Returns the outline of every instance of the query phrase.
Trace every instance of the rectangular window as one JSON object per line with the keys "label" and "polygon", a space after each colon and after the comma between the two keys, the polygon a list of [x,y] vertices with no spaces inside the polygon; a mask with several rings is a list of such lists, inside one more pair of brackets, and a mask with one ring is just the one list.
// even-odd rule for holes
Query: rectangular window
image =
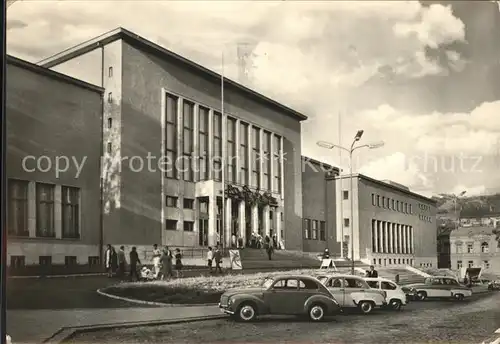
{"label": "rectangular window", "polygon": [[386,206],[386,199],[384,195],[382,198],[382,207],[385,208]]}
{"label": "rectangular window", "polygon": [[227,121],[227,165],[226,178],[228,183],[236,183],[236,171],[238,155],[236,149],[236,126],[237,120],[228,116]]}
{"label": "rectangular window", "polygon": [[344,227],[349,227],[350,225],[350,219],[348,218],[344,218]]}
{"label": "rectangular window", "polygon": [[392,210],[395,210],[395,200],[393,199],[391,199],[391,206]]}
{"label": "rectangular window", "polygon": [[252,142],[252,154],[251,161],[252,169],[251,186],[255,188],[260,188],[260,172],[261,168],[260,163],[261,165],[260,148],[260,129],[256,127],[252,127],[252,136],[251,134]]}
{"label": "rectangular window", "polygon": [[248,170],[249,166],[248,157],[248,123],[240,123],[240,131],[239,135],[240,145],[239,151],[240,169],[240,173],[239,182],[244,185],[248,185],[249,181],[248,180]]}
{"label": "rectangular window", "polygon": [[375,206],[376,206],[376,199],[375,194],[372,193],[371,195],[372,201],[372,205]]}
{"label": "rectangular window", "polygon": [[413,205],[409,204],[409,214],[413,214],[412,206]]}
{"label": "rectangular window", "polygon": [[348,200],[349,198],[349,192],[345,190],[343,192],[343,198],[344,200]]}
{"label": "rectangular window", "polygon": [[65,266],[68,267],[77,265],[77,257],[75,256],[65,256]]}
{"label": "rectangular window", "polygon": [[489,269],[490,268],[490,264],[488,260],[484,260],[486,261],[483,261],[483,265],[485,269]]}
{"label": "rectangular window", "polygon": [[52,264],[52,257],[50,256],[39,256],[39,265],[42,266],[51,266]]}
{"label": "rectangular window", "polygon": [[183,201],[183,208],[186,209],[194,209],[194,199],[192,199],[184,198]]}
{"label": "rectangular window", "polygon": [[472,268],[474,265],[473,261],[468,261],[468,268]]}
{"label": "rectangular window", "polygon": [[272,133],[265,131],[263,133],[263,156],[261,157],[263,172],[263,178],[264,178],[263,182],[262,189],[270,190],[272,188],[271,181],[271,161],[272,157],[271,152],[271,139]]}
{"label": "rectangular window", "polygon": [[398,201],[396,201],[396,211],[400,212],[398,211],[400,211],[400,202]]}
{"label": "rectangular window", "polygon": [[29,182],[27,181],[12,179],[8,179],[8,234],[15,236],[29,236],[28,223],[28,190]]}
{"label": "rectangular window", "polygon": [[310,239],[311,237],[311,220],[309,219],[304,219],[304,229],[303,227],[304,233],[304,239]]}
{"label": "rectangular window", "polygon": [[178,97],[168,94],[166,96],[166,107],[165,112],[166,112],[165,135],[165,164],[164,168],[165,170],[165,177],[175,179],[178,177],[177,174],[176,164],[177,158],[177,127],[178,105]]}
{"label": "rectangular window", "polygon": [[377,195],[377,205],[379,208],[381,204],[380,203],[380,197],[381,196]]}
{"label": "rectangular window", "polygon": [[457,263],[457,269],[461,269],[463,265],[462,261],[460,260],[458,260]]}
{"label": "rectangular window", "polygon": [[317,220],[313,220],[312,223],[312,238],[313,240],[317,240],[318,238],[318,222]]}
{"label": "rectangular window", "polygon": [[281,186],[282,162],[282,158],[281,160],[283,147],[281,145],[281,137],[274,134],[273,139],[273,156],[272,160],[273,168],[273,182],[272,180],[273,185],[272,190],[277,193],[281,193]]}
{"label": "rectangular window", "polygon": [[199,132],[199,149],[198,153],[199,157],[199,180],[203,181],[208,179],[209,175],[209,136],[208,138],[209,132],[208,122],[209,120],[209,109],[199,106],[198,116]]}
{"label": "rectangular window", "polygon": [[11,256],[10,259],[10,268],[17,269],[25,267],[25,256]]}
{"label": "rectangular window", "polygon": [[171,207],[175,208],[177,207],[178,199],[177,197],[167,196],[166,197],[166,207]]}
{"label": "rectangular window", "polygon": [[177,230],[177,220],[166,220],[166,230]]}
{"label": "rectangular window", "polygon": [[473,253],[474,249],[473,251],[473,245],[474,244],[471,243],[467,244],[467,253]]}
{"label": "rectangular window", "polygon": [[200,214],[201,213],[208,214],[208,211],[209,201],[205,199],[198,199],[198,205]]}
{"label": "rectangular window", "polygon": [[80,209],[79,207],[80,189],[78,188],[62,186],[61,190],[62,222],[62,238],[79,238],[80,236],[79,227],[80,221]]}
{"label": "rectangular window", "polygon": [[54,210],[54,200],[55,186],[50,184],[36,183],[36,202],[37,206],[36,211],[37,216],[36,221],[37,225],[36,232],[37,237],[48,237],[52,238],[55,237]]}
{"label": "rectangular window", "polygon": [[183,100],[183,110],[182,114],[183,118],[183,135],[182,133],[183,157],[182,162],[183,180],[188,181],[193,181],[194,179],[193,157],[194,151],[194,136],[193,132],[194,128],[194,104],[188,101]]}
{"label": "rectangular window", "polygon": [[214,112],[213,117],[213,158],[212,156],[213,163],[213,167],[214,179],[217,181],[221,181],[222,177],[222,167],[221,163],[222,159],[222,115],[218,112]]}
{"label": "rectangular window", "polygon": [[88,259],[88,265],[91,267],[95,266],[99,266],[100,265],[100,261],[99,256],[89,256]]}
{"label": "rectangular window", "polygon": [[188,221],[184,221],[183,227],[184,231],[193,232],[194,230],[194,222]]}
{"label": "rectangular window", "polygon": [[324,221],[320,221],[320,238],[318,238],[322,241],[326,241],[326,222]]}

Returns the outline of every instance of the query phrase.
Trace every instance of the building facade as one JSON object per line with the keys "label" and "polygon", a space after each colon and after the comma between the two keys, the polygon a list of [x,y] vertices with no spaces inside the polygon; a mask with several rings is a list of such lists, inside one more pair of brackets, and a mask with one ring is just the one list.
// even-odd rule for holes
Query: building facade
{"label": "building facade", "polygon": [[460,227],[491,227],[496,228],[498,223],[500,223],[500,214],[496,213],[489,213],[491,214],[486,214],[482,216],[460,216]]}
{"label": "building facade", "polygon": [[500,275],[500,243],[494,233],[494,228],[483,226],[476,226],[474,227],[462,227],[451,232],[450,238],[451,248],[451,269],[458,270],[464,267],[472,268],[483,267],[485,272]]}
{"label": "building facade", "polygon": [[[307,117],[229,80],[224,80],[224,112],[221,105],[221,76],[128,31],[120,28],[42,61],[41,65],[100,86],[104,89],[103,152],[104,208],[103,228],[104,242],[147,249],[154,243],[179,247],[212,246],[218,243],[229,245],[235,236],[246,243],[251,234],[274,235],[285,242],[286,248],[301,250],[303,245],[301,231],[302,209],[301,148],[301,121]],[[226,190],[227,199],[223,205],[223,185],[227,185]]]}
{"label": "building facade", "polygon": [[100,221],[100,169],[102,94],[101,88],[13,57],[7,56],[7,68],[6,115],[7,123],[7,168],[8,203],[7,207],[8,227],[8,242],[7,246],[8,264],[15,269],[33,265],[99,265],[101,232]]}
{"label": "building facade", "polygon": [[[354,259],[377,265],[386,266],[405,264],[420,267],[437,267],[437,261],[436,248],[437,244],[436,233],[436,201],[410,191],[407,187],[393,182],[376,180],[360,174],[355,174],[352,179],[353,185],[353,195],[350,194],[350,176],[340,176],[336,178],[337,201],[337,238],[343,238],[348,247],[348,257],[352,257],[350,237],[354,238]],[[353,212],[354,224],[352,224],[351,209],[351,200]]]}

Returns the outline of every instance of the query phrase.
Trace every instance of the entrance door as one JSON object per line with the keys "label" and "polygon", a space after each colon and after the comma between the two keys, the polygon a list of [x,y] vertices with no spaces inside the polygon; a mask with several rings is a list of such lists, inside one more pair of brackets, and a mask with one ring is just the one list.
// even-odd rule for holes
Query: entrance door
{"label": "entrance door", "polygon": [[208,220],[206,219],[200,219],[199,222],[199,245],[202,246],[208,246]]}

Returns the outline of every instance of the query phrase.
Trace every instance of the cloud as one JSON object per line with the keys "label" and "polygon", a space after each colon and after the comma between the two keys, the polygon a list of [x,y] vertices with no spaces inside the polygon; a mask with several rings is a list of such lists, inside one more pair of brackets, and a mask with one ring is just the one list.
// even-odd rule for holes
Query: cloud
{"label": "cloud", "polygon": [[462,185],[457,185],[452,191],[452,193],[458,195],[464,191],[466,191],[465,195],[466,197],[483,195],[486,193],[486,189],[484,185],[473,186],[469,187]]}

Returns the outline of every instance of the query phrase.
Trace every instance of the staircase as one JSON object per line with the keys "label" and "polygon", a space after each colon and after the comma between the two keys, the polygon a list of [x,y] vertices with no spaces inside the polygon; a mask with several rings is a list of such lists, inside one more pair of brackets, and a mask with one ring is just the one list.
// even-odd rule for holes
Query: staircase
{"label": "staircase", "polygon": [[422,276],[407,270],[407,269],[403,268],[381,268],[378,272],[380,277],[386,278],[395,281],[396,279],[396,275],[399,275],[399,284],[404,285],[417,283],[421,283],[426,279]]}

